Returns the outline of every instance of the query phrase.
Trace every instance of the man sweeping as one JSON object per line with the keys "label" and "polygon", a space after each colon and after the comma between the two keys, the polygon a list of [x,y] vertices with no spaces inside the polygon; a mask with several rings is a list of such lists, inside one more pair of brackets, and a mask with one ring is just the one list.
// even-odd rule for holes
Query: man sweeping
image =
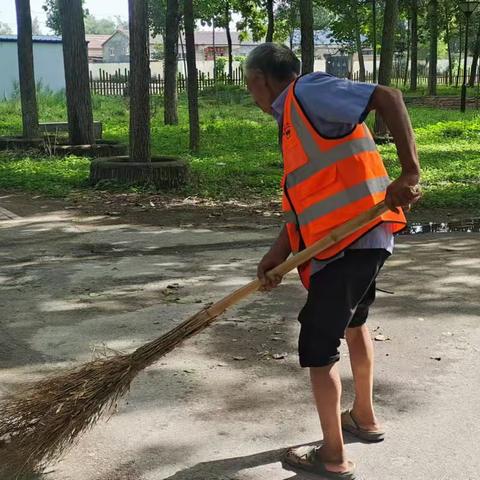
{"label": "man sweeping", "polygon": [[[300,62],[291,50],[281,44],[265,43],[252,50],[246,62],[247,86],[257,105],[277,120],[284,163],[283,188],[283,208],[286,222],[278,238],[258,266],[258,275],[265,289],[269,290],[280,284],[281,278],[268,276],[266,272],[280,264],[292,253],[296,253],[327,235],[331,230],[384,200],[391,210],[359,231],[325,251],[299,269],[302,282],[308,290],[307,302],[298,316],[301,326],[298,347],[301,366],[310,369],[311,383],[323,433],[323,441],[320,447],[307,447],[289,450],[284,459],[289,465],[334,479],[355,479],[353,462],[348,460],[345,453],[342,429],[368,442],[377,442],[384,439],[385,434],[375,415],[372,398],[373,382],[373,347],[366,321],[375,297],[375,280],[386,259],[393,253],[393,235],[404,228],[406,221],[401,207],[408,207],[420,198],[418,187],[420,171],[412,127],[400,92],[386,87],[352,82],[319,72],[299,76]],[[364,120],[371,110],[377,110],[390,130],[396,146],[403,173],[391,183],[381,158]],[[337,367],[341,337],[347,340],[355,387],[355,398],[352,408],[340,413],[341,383]]]}

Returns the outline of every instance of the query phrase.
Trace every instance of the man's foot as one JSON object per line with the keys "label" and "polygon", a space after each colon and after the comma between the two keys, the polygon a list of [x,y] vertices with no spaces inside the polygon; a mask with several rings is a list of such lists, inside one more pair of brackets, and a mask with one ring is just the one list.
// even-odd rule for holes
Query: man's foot
{"label": "man's foot", "polygon": [[360,417],[357,421],[356,414],[351,410],[345,410],[341,415],[342,429],[365,441],[373,443],[383,441],[385,437],[385,432],[377,422],[375,418],[362,422]]}
{"label": "man's foot", "polygon": [[356,408],[354,404],[354,407],[350,410],[350,414],[354,420],[357,425],[363,430],[368,431],[377,431],[382,430],[382,427],[377,420],[376,416],[371,409],[365,412],[361,410]]}
{"label": "man's foot", "polygon": [[356,478],[354,474],[355,466],[353,462],[347,460],[343,457],[331,456],[326,449],[322,447],[308,446],[289,449],[284,458],[286,463],[296,468],[320,475],[326,478],[334,480],[353,480]]}

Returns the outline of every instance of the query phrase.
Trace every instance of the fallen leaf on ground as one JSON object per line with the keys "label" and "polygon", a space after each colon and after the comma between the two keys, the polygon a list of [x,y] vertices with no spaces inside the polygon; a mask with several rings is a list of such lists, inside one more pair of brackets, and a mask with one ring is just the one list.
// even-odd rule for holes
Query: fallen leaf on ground
{"label": "fallen leaf on ground", "polygon": [[376,335],[374,338],[375,341],[386,341],[390,340],[390,338],[385,336],[386,335],[378,334],[380,335]]}
{"label": "fallen leaf on ground", "polygon": [[283,359],[287,357],[288,355],[288,353],[276,353],[272,355],[272,358],[276,360]]}

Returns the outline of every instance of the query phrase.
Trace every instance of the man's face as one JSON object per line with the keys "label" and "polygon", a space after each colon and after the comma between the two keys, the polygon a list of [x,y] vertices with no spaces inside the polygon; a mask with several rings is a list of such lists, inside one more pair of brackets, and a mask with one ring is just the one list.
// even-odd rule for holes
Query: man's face
{"label": "man's face", "polygon": [[266,76],[260,71],[254,70],[252,71],[247,71],[246,78],[247,87],[257,106],[261,108],[262,111],[268,114],[272,114],[272,110],[271,106],[275,98],[275,96]]}

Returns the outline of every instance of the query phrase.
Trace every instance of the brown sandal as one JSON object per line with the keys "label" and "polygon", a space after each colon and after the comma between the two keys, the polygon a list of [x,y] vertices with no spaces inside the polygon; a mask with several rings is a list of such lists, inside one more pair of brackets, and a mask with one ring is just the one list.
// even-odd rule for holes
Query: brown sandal
{"label": "brown sandal", "polygon": [[351,410],[347,410],[341,413],[341,417],[342,429],[358,438],[371,443],[376,443],[384,440],[385,436],[385,432],[382,430],[369,431],[361,428],[355,420],[352,415]]}
{"label": "brown sandal", "polygon": [[285,463],[297,469],[320,475],[325,479],[336,480],[355,480],[356,478],[354,471],[355,467],[354,463],[349,461],[350,470],[340,473],[334,472],[326,469],[325,464],[319,458],[317,454],[320,447],[312,446],[292,448],[287,451],[284,457]]}

